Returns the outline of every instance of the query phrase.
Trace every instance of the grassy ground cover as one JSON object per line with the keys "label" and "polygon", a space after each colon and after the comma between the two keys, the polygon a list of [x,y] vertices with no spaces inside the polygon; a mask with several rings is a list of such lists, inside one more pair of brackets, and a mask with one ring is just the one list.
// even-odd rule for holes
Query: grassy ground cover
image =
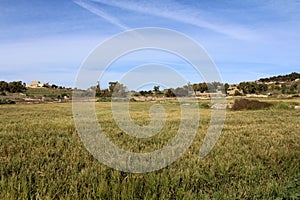
{"label": "grassy ground cover", "polygon": [[[75,129],[70,103],[51,103],[47,104],[32,104],[0,105],[0,199],[130,199],[295,199],[300,198],[300,110],[274,106],[270,109],[233,111],[228,110],[225,125],[221,136],[217,144],[207,157],[199,160],[198,153],[210,121],[210,110],[202,106],[200,112],[200,126],[194,142],[185,154],[179,159],[168,167],[158,171],[142,174],[134,174],[121,172],[107,167],[91,156],[82,143]],[[115,144],[130,151],[147,152],[160,148],[168,143],[178,129],[180,118],[180,108],[176,102],[168,101],[162,103],[167,113],[167,121],[165,127],[155,137],[148,139],[134,139],[123,133],[116,125],[112,117],[109,101],[96,103],[97,115],[107,135]],[[147,112],[154,102],[131,102],[130,114],[137,124],[146,125],[151,120]],[[282,101],[289,105],[299,104],[299,99]],[[207,104],[200,101],[201,105]]]}

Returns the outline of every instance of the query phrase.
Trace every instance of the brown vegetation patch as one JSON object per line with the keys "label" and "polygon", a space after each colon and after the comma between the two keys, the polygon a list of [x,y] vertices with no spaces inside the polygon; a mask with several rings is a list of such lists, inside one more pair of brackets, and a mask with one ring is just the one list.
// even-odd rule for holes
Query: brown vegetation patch
{"label": "brown vegetation patch", "polygon": [[257,100],[250,100],[246,99],[242,98],[244,99],[236,99],[232,107],[233,110],[249,110],[262,109],[271,107],[273,104],[266,102],[261,102]]}

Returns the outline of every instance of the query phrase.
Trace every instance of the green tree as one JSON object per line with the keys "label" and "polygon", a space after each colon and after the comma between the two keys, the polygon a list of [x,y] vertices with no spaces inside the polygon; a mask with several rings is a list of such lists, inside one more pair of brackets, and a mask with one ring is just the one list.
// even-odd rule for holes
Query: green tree
{"label": "green tree", "polygon": [[196,83],[192,85],[193,90],[196,91],[200,91],[200,84],[201,83],[197,84]]}
{"label": "green tree", "polygon": [[175,97],[176,96],[173,91],[173,89],[167,89],[166,94],[165,92],[166,97]]}
{"label": "green tree", "polygon": [[225,83],[224,86],[224,91],[226,95],[229,87],[230,87],[228,83]]}
{"label": "green tree", "polygon": [[235,90],[234,95],[235,96],[242,96],[242,92],[241,94],[238,90]]}
{"label": "green tree", "polygon": [[248,92],[251,94],[255,94],[256,92],[257,84],[255,83],[248,83]]}
{"label": "green tree", "polygon": [[101,95],[99,96],[106,97],[111,97],[111,93],[110,93],[109,89],[106,88],[106,89],[101,90]]}
{"label": "green tree", "polygon": [[101,96],[100,82],[98,80],[97,84],[96,89],[95,93],[96,91],[96,95],[97,97]]}
{"label": "green tree", "polygon": [[109,90],[112,94],[114,90],[114,89],[118,82],[109,82]]}
{"label": "green tree", "polygon": [[241,90],[242,90],[244,94],[252,94],[256,93],[257,88],[257,84],[256,83],[248,82],[242,82],[236,87]]}
{"label": "green tree", "polygon": [[151,95],[153,94],[151,90],[147,91],[143,91],[143,90],[139,92],[141,96],[145,96],[145,97],[149,96],[153,96]]}
{"label": "green tree", "polygon": [[22,92],[27,89],[25,87],[22,83],[22,81],[15,81],[8,83],[8,91],[12,93]]}
{"label": "green tree", "polygon": [[9,90],[8,87],[8,83],[4,81],[0,81],[0,92],[8,91]]}
{"label": "green tree", "polygon": [[126,87],[122,84],[118,82],[110,82],[110,91],[114,92],[111,94],[115,97],[126,97]]}
{"label": "green tree", "polygon": [[199,86],[200,89],[198,90],[202,93],[208,91],[208,85],[204,82],[202,83],[200,83]]}
{"label": "green tree", "polygon": [[282,94],[286,94],[287,92],[287,88],[286,84],[282,84],[281,86],[281,90]]}
{"label": "green tree", "polygon": [[260,84],[258,84],[257,87],[258,92],[262,93],[260,92],[266,92],[268,89],[268,85],[267,85],[264,83]]}
{"label": "green tree", "polygon": [[154,86],[153,90],[155,93],[159,93],[161,91],[159,90],[160,86]]}
{"label": "green tree", "polygon": [[298,84],[295,82],[291,84],[289,91],[290,94],[294,94],[298,92],[297,90]]}

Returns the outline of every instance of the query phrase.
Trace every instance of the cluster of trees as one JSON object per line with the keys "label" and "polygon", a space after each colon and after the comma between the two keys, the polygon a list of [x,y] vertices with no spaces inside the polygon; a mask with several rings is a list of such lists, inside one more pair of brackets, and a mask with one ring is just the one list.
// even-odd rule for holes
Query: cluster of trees
{"label": "cluster of trees", "polygon": [[[46,88],[60,89],[66,89],[64,86],[59,86],[54,84],[50,85],[48,84],[44,84],[43,87]],[[72,88],[67,88],[67,89],[71,89]]]}
{"label": "cluster of trees", "polygon": [[95,89],[97,98],[98,97],[113,97],[111,96],[118,97],[125,97],[127,92],[126,87],[122,84],[116,81],[117,82],[109,82],[109,87],[105,89],[100,90],[100,86],[99,81],[97,85],[98,86],[94,86],[90,88],[93,89]]}
{"label": "cluster of trees", "polygon": [[300,82],[294,82],[290,84],[283,83],[281,84],[278,82],[272,84],[268,86],[268,85],[264,83],[250,82],[242,82],[236,87],[241,90],[242,90],[244,94],[260,94],[265,93],[268,91],[272,93],[292,94],[295,94],[300,92]]}
{"label": "cluster of trees", "polygon": [[292,85],[281,84],[281,86],[279,87],[275,85],[274,89],[280,90],[282,94],[295,94],[300,92],[300,83],[295,82],[291,84]]}
{"label": "cluster of trees", "polygon": [[300,78],[300,74],[295,72],[292,73],[287,75],[283,75],[275,76],[268,78],[262,78],[258,80],[261,82],[282,82],[293,81]]}
{"label": "cluster of trees", "polygon": [[[168,97],[175,97],[175,96],[179,97],[188,96],[190,95],[192,91],[198,91],[202,93],[207,92],[216,92],[217,90],[221,90],[226,92],[229,87],[230,86],[226,83],[225,85],[221,83],[217,82],[209,83],[202,82],[204,83],[192,84],[188,84],[181,87],[165,89],[162,91],[160,90],[160,86],[155,85],[152,90],[143,90],[138,92],[132,91],[138,96],[158,96],[162,95]],[[118,82],[109,82],[109,87],[105,89],[100,89],[100,85],[99,83],[97,84],[99,85],[90,87],[91,90],[95,90],[96,92],[96,96],[99,97],[110,97],[114,96],[125,97],[127,93],[126,86]]]}
{"label": "cluster of trees", "polygon": [[147,90],[149,91],[144,90],[141,90],[140,92],[139,90],[139,94],[142,96],[152,96],[154,94],[152,90]]}
{"label": "cluster of trees", "polygon": [[145,91],[140,91],[139,94],[143,96],[147,96],[160,95],[162,94],[167,97],[173,97],[177,96],[178,97],[189,96],[192,91],[197,92],[197,91],[202,93],[207,92],[216,92],[219,90],[223,92],[223,93],[227,93],[227,89],[229,88],[229,84],[223,84],[219,82],[215,82],[209,83],[204,82],[202,83],[188,84],[183,86],[183,87],[172,88],[166,89],[162,91],[159,90],[159,86],[154,86],[153,90]]}
{"label": "cluster of trees", "polygon": [[21,81],[16,81],[10,82],[0,81],[0,92],[3,94],[5,94],[5,92],[15,93],[20,92],[24,92],[26,89],[26,84]]}
{"label": "cluster of trees", "polygon": [[[270,78],[260,79],[259,82],[242,82],[237,85],[237,88],[243,92],[243,94],[266,94],[268,92],[273,92],[275,91],[280,92],[283,94],[294,94],[300,91],[300,82],[294,82],[290,84],[279,83],[278,81],[293,81],[300,78],[300,74],[294,72],[288,75],[272,77]],[[161,91],[159,86],[154,86],[152,90],[143,90],[138,92],[132,91],[138,96],[153,96],[180,97],[187,96],[191,95],[191,91],[203,93],[207,92],[208,93],[221,91],[223,93],[227,94],[227,91],[230,87],[228,83],[213,82],[211,83],[201,82],[203,83],[196,83],[192,84],[188,83],[188,84],[181,87],[165,89]],[[112,95],[116,96],[125,97],[127,93],[126,86],[120,83],[116,82],[109,82],[109,88],[101,90],[99,84],[93,87],[96,91],[96,96],[101,97],[112,97]],[[276,81],[277,82],[270,85],[265,83],[267,81]],[[238,93],[234,95],[242,95],[242,93],[235,91]]]}
{"label": "cluster of trees", "polygon": [[[174,90],[170,90],[176,94],[176,96],[188,96],[191,91],[203,93],[205,92],[209,93],[213,93],[219,91],[226,94],[229,87],[229,84],[225,83],[225,84],[218,82],[214,82],[210,83],[202,82],[203,83],[188,84],[182,87],[179,87]],[[170,93],[170,91],[167,92]]]}
{"label": "cluster of trees", "polygon": [[193,84],[192,86],[194,91],[198,91],[202,93],[207,92],[216,92],[217,90],[221,90],[222,92],[227,93],[228,87],[229,89],[229,84],[227,83],[224,84],[219,82],[214,82],[210,83],[202,82],[204,83]]}
{"label": "cluster of trees", "polygon": [[163,95],[164,93],[164,92],[160,90],[160,86],[155,86],[154,85],[153,90],[147,90],[149,91],[145,90],[142,90],[138,92],[138,95],[136,92],[136,95],[147,96],[145,97],[149,96],[158,95]]}
{"label": "cluster of trees", "polygon": [[264,83],[260,84],[259,84],[255,82],[242,82],[238,84],[237,88],[243,91],[244,94],[259,94],[267,92],[268,88],[268,85]]}

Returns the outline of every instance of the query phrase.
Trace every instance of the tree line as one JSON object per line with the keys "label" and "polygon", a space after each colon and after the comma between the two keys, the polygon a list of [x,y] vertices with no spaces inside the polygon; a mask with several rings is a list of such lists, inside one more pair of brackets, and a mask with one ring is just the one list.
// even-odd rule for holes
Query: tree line
{"label": "tree line", "polygon": [[243,91],[244,94],[258,94],[263,93],[268,91],[268,85],[264,83],[260,84],[259,84],[255,82],[242,82],[238,84],[237,88]]}
{"label": "tree line", "polygon": [[291,94],[296,94],[300,92],[300,82],[294,82],[289,84],[276,82],[268,85],[264,83],[250,82],[240,82],[237,87],[238,89],[243,91],[244,94],[261,94],[269,92],[272,93]]}
{"label": "tree line", "polygon": [[[152,90],[131,91],[134,96],[154,96],[177,97],[191,96],[193,92],[206,93],[211,93],[220,92],[226,95],[230,85],[227,83],[214,82],[210,83],[203,82],[201,83],[196,83],[192,84],[188,83],[188,84],[181,87],[173,88],[169,88],[161,90],[159,86],[155,85]],[[295,94],[300,92],[300,82],[294,82],[290,84],[282,83],[283,84],[278,83],[268,84],[260,82],[240,82],[236,87],[243,93],[238,92],[238,94],[233,95],[258,94],[274,93],[291,94]],[[101,97],[112,97],[112,95],[121,97],[125,97],[128,91],[125,85],[118,82],[109,82],[109,87],[101,90],[99,84],[91,88],[96,89],[96,96]]]}
{"label": "tree line", "polygon": [[13,82],[0,81],[0,92],[3,94],[5,94],[5,92],[16,93],[20,92],[24,92],[26,89],[26,84],[21,81],[11,81]]}
{"label": "tree line", "polygon": [[300,79],[300,73],[294,72],[293,73],[285,75],[274,76],[269,78],[262,78],[258,80],[261,82],[282,82],[293,81],[297,79]]}
{"label": "tree line", "polygon": [[[192,94],[192,92],[197,92],[197,91],[201,93],[207,92],[211,93],[215,92],[220,91],[225,94],[228,88],[229,88],[229,84],[223,84],[219,82],[206,83],[204,82],[202,83],[192,84],[188,83],[188,84],[181,87],[164,89],[165,90],[160,90],[160,86],[156,85],[154,86],[152,90],[131,91],[135,96],[156,96],[177,97],[181,97],[188,96]],[[114,82],[109,82],[109,87],[104,89],[100,89],[100,85],[99,83],[95,86],[90,87],[90,90],[94,90],[96,94],[97,97],[105,97],[103,98],[115,96],[116,97],[125,97],[128,92],[129,92],[124,84],[123,84],[116,81]]]}

